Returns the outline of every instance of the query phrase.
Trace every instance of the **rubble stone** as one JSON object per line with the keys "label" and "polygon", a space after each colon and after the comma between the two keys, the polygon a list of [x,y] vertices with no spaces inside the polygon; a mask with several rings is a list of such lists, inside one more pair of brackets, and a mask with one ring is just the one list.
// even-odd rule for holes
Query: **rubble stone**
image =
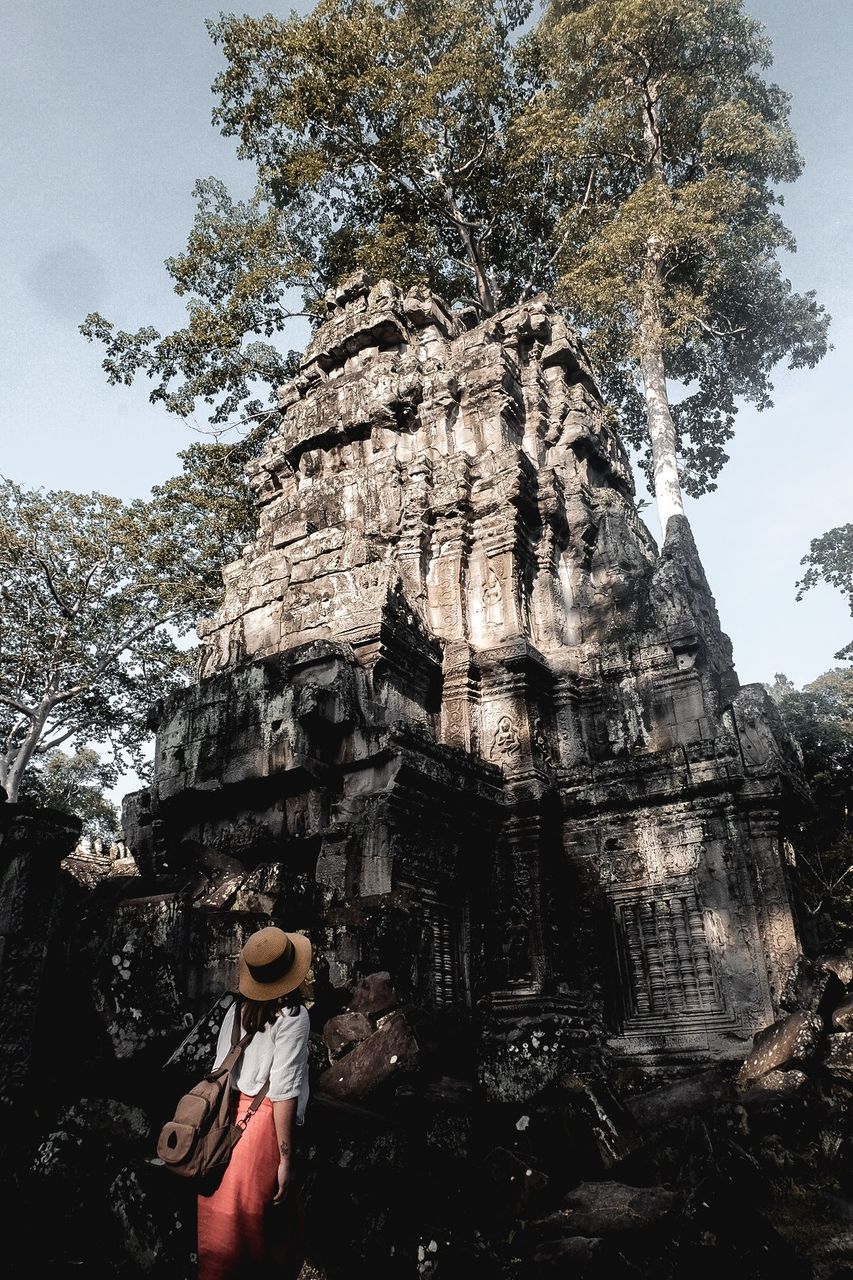
{"label": "rubble stone", "polygon": [[323,1039],[326,1045],[331,1059],[337,1059],[354,1045],[368,1038],[373,1032],[372,1026],[363,1013],[353,1012],[346,1012],[328,1020],[323,1027]]}
{"label": "rubble stone", "polygon": [[834,1010],[832,1016],[832,1022],[833,1026],[843,1031],[853,1031],[853,996],[847,996]]}
{"label": "rubble stone", "polygon": [[748,1085],[759,1077],[775,1069],[808,1062],[814,1055],[824,1033],[824,1021],[818,1014],[801,1010],[777,1021],[754,1037],[753,1048],[740,1070],[738,1077],[739,1086]]}
{"label": "rubble stone", "polygon": [[415,1070],[419,1060],[419,1046],[404,1011],[398,1010],[387,1017],[380,1027],[327,1069],[317,1080],[316,1089],[318,1093],[330,1097],[356,1102],[367,1097],[395,1075]]}
{"label": "rubble stone", "polygon": [[817,963],[805,956],[800,956],[788,976],[780,1000],[782,1008],[791,1011],[806,1010],[816,1013],[822,1018],[828,1018],[834,1009],[844,998],[845,986],[836,972],[825,964]]}
{"label": "rubble stone", "polygon": [[351,1011],[369,1016],[377,1017],[393,1008],[397,1003],[397,996],[388,972],[369,974],[354,985],[348,1006]]}
{"label": "rubble stone", "polygon": [[826,1050],[824,1058],[824,1064],[827,1070],[843,1079],[853,1082],[853,1031],[841,1031],[830,1034],[827,1039]]}
{"label": "rubble stone", "polygon": [[791,1096],[801,1091],[808,1082],[808,1076],[802,1071],[795,1068],[790,1068],[785,1070],[775,1069],[769,1071],[752,1080],[750,1084],[750,1092],[756,1095],[760,1094],[764,1095],[769,1094],[779,1097]]}
{"label": "rubble stone", "polygon": [[733,1100],[735,1093],[728,1077],[712,1068],[629,1097],[626,1102],[626,1109],[641,1130],[657,1130],[667,1125],[675,1124],[686,1117],[702,1113]]}
{"label": "rubble stone", "polygon": [[847,952],[839,954],[821,955],[818,962],[821,966],[835,973],[845,987],[853,987],[853,953]]}
{"label": "rubble stone", "polygon": [[676,1193],[664,1187],[636,1187],[617,1182],[602,1181],[581,1184],[566,1195],[561,1209],[544,1220],[547,1224],[568,1234],[586,1237],[604,1237],[616,1233],[644,1230],[658,1225],[676,1212],[681,1202]]}

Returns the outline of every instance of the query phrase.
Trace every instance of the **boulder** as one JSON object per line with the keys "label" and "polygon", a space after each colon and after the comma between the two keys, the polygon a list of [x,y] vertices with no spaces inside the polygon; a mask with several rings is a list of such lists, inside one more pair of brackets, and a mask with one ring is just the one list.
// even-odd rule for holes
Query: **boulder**
{"label": "boulder", "polygon": [[331,1061],[338,1059],[355,1045],[367,1039],[373,1032],[373,1028],[365,1015],[359,1012],[347,1012],[329,1019],[323,1029],[323,1038]]}
{"label": "boulder", "polygon": [[566,1075],[559,1082],[559,1101],[564,1125],[570,1142],[576,1143],[583,1132],[591,1138],[604,1170],[611,1169],[641,1147],[642,1143],[634,1118],[613,1093],[605,1080]]}
{"label": "boulder", "polygon": [[824,1060],[824,1065],[828,1071],[848,1081],[853,1081],[853,1031],[842,1031],[828,1035]]}
{"label": "boulder", "polygon": [[608,1253],[602,1240],[594,1237],[573,1236],[544,1241],[536,1247],[533,1257],[533,1262],[537,1274],[551,1271],[562,1276],[570,1276],[577,1280],[605,1274]]}
{"label": "boulder", "polygon": [[775,1069],[809,1062],[814,1055],[822,1038],[824,1030],[823,1019],[817,1013],[801,1010],[777,1021],[754,1036],[752,1049],[738,1073],[737,1083],[740,1088],[748,1087],[757,1079]]}
{"label": "boulder", "polygon": [[732,1100],[735,1093],[728,1078],[717,1067],[707,1070],[636,1095],[626,1100],[626,1108],[640,1130],[654,1131],[693,1115],[700,1114]]}
{"label": "boulder", "polygon": [[681,1199],[676,1193],[662,1186],[634,1187],[620,1182],[582,1182],[565,1196],[561,1209],[536,1223],[538,1230],[559,1232],[560,1234],[587,1237],[605,1237],[617,1233],[647,1230],[663,1223],[675,1215],[681,1205]]}
{"label": "boulder", "polygon": [[829,1017],[832,1011],[845,997],[845,984],[832,968],[817,963],[805,956],[800,956],[787,977],[780,999],[781,1008],[791,1012],[804,1010],[816,1013],[823,1018]]}
{"label": "boulder", "polygon": [[848,996],[837,1006],[832,1015],[832,1026],[842,1031],[853,1031],[853,996]]}
{"label": "boulder", "polygon": [[365,977],[353,986],[352,994],[347,1007],[349,1011],[361,1013],[375,1018],[395,1007],[398,1002],[389,972],[376,972]]}
{"label": "boulder", "polygon": [[759,1095],[763,1096],[770,1095],[780,1097],[791,1096],[800,1092],[808,1082],[808,1077],[804,1072],[795,1068],[791,1068],[786,1070],[776,1069],[770,1071],[752,1081],[743,1100],[748,1102],[751,1097]]}
{"label": "boulder", "polygon": [[853,950],[838,954],[822,955],[817,962],[821,967],[835,973],[845,987],[853,986]]}
{"label": "boulder", "polygon": [[419,1047],[411,1026],[404,1012],[400,1010],[389,1015],[369,1037],[357,1044],[347,1053],[321,1074],[317,1082],[317,1093],[332,1098],[354,1101],[367,1097],[394,1075],[415,1070],[419,1060]]}

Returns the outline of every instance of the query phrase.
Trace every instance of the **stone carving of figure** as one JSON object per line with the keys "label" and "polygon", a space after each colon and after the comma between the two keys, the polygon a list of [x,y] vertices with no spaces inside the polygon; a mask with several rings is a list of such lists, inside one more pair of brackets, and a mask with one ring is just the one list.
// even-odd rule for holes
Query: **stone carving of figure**
{"label": "stone carving of figure", "polygon": [[503,621],[503,593],[501,584],[494,571],[489,570],[489,581],[483,586],[483,601],[485,608],[485,622],[488,627],[500,626]]}
{"label": "stone carving of figure", "polygon": [[511,912],[505,924],[501,949],[505,967],[505,980],[511,983],[523,980],[528,974],[530,966],[529,943],[529,928],[521,912],[514,908]]}
{"label": "stone carving of figure", "polygon": [[96,837],[93,842],[93,852],[96,857],[104,857],[104,848],[103,841],[100,837]]}
{"label": "stone carving of figure", "polygon": [[498,720],[490,754],[493,759],[497,756],[501,756],[507,759],[512,759],[519,754],[521,746],[516,726],[508,715],[502,715]]}
{"label": "stone carving of figure", "polygon": [[533,742],[544,764],[548,767],[553,767],[554,760],[542,726],[541,719],[537,716],[534,721],[533,732]]}

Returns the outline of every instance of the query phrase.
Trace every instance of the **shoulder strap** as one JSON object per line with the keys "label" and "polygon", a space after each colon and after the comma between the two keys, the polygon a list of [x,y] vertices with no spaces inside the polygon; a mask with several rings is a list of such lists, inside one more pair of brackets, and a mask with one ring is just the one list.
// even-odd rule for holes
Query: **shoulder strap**
{"label": "shoulder strap", "polygon": [[232,1007],[234,1012],[233,1017],[231,1040],[232,1049],[237,1043],[240,1035],[241,1025],[241,1007],[242,1003],[240,995],[236,994]]}
{"label": "shoulder strap", "polygon": [[[234,1013],[231,1035],[231,1047],[219,1070],[233,1072],[242,1054],[243,1050],[254,1037],[255,1032],[246,1032],[241,1038],[239,1034],[241,1027],[241,998],[238,993],[233,1004]],[[260,1090],[254,1097],[239,1126],[245,1128],[248,1121],[262,1103],[268,1091],[270,1083],[269,1077]]]}
{"label": "shoulder strap", "polygon": [[227,1054],[215,1072],[218,1076],[221,1072],[233,1072],[245,1048],[254,1037],[254,1032],[248,1031],[240,1038],[241,1023],[240,1012],[241,1001],[238,994],[233,1005],[234,1015],[231,1032],[231,1046]]}
{"label": "shoulder strap", "polygon": [[267,1094],[270,1082],[268,1078],[267,1080],[259,1091],[253,1098],[245,1114],[239,1123],[241,1128],[245,1128],[251,1116],[255,1113]]}

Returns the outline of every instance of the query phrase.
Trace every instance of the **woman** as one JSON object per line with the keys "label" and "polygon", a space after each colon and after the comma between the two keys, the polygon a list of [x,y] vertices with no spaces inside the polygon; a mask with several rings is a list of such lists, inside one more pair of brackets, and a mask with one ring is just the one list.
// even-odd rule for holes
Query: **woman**
{"label": "woman", "polygon": [[230,1050],[235,1015],[241,1018],[241,1033],[255,1032],[244,1051],[236,1076],[238,1122],[245,1116],[256,1095],[267,1090],[235,1147],[220,1185],[212,1195],[198,1197],[198,1280],[246,1280],[260,1274],[286,1280],[297,1277],[302,1265],[302,1212],[294,1182],[293,1150],[295,1125],[302,1124],[308,1097],[308,1043],[310,1022],[298,991],[311,966],[312,950],[309,940],[271,925],[249,937],[239,956],[238,997],[226,1012],[220,1029],[214,1066],[218,1066]]}

